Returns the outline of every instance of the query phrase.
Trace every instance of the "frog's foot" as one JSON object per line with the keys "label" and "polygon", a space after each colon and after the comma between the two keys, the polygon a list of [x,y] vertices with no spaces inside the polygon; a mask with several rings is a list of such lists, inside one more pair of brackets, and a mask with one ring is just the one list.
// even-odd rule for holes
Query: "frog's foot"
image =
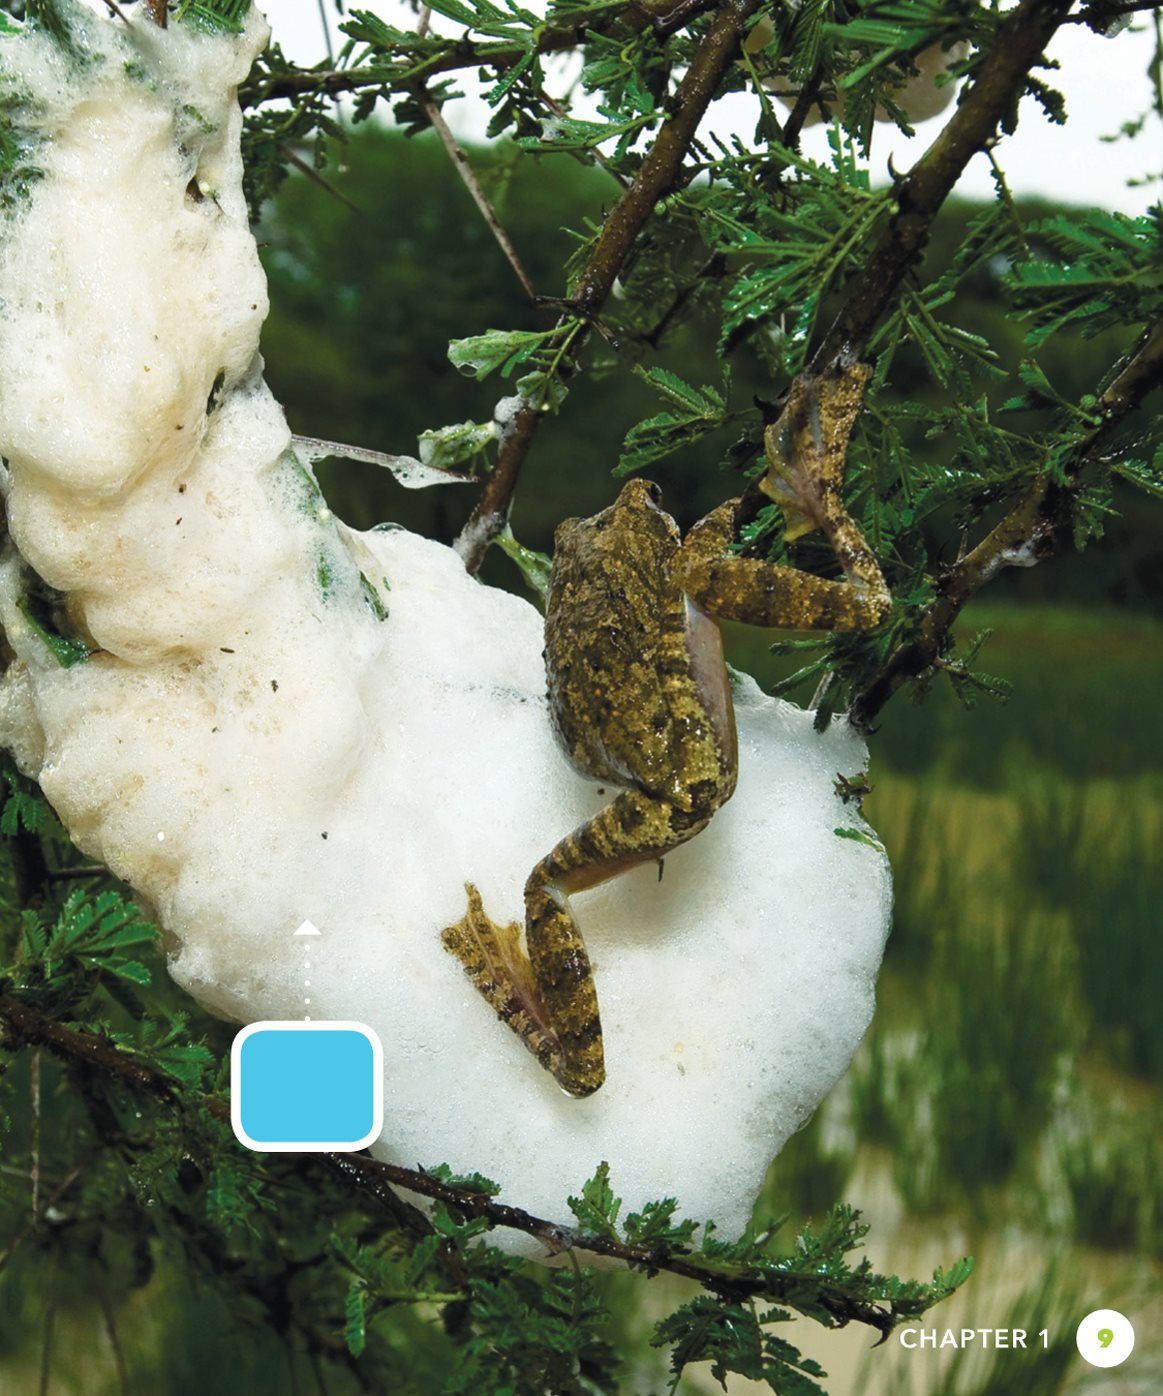
{"label": "frog's foot", "polygon": [[580,1073],[572,1069],[536,983],[530,962],[523,948],[519,923],[497,924],[486,914],[478,889],[466,883],[468,905],[465,917],[440,933],[445,948],[459,960],[475,987],[566,1091],[577,1096],[589,1094],[603,1082],[601,1073],[595,1081],[590,1073]]}

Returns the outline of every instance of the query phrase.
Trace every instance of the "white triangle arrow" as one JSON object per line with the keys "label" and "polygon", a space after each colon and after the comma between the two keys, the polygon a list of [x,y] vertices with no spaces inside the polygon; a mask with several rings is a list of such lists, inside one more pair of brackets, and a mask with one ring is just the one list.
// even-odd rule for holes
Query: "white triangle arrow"
{"label": "white triangle arrow", "polygon": [[322,932],[309,920],[305,920],[294,933],[295,936],[321,936]]}

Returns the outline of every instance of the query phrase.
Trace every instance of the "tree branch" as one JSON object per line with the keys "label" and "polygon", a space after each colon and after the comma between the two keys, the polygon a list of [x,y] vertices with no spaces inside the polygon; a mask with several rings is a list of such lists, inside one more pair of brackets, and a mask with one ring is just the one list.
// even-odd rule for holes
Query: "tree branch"
{"label": "tree branch", "polygon": [[[938,213],[974,154],[990,149],[1002,118],[1016,106],[1029,73],[1071,8],[1074,0],[1022,0],[998,27],[994,43],[951,119],[896,187],[893,211],[861,269],[846,289],[844,303],[804,372],[811,377],[861,357],[875,329],[923,247]],[[890,659],[883,674],[854,699],[848,715],[862,732],[898,686],[930,665],[944,648],[949,626],[971,592],[988,579],[972,581],[977,549],[946,579],[952,591],[933,605],[916,636]],[[1039,526],[1044,486],[1040,483],[990,536],[999,556]],[[767,500],[754,481],[744,490],[738,515],[740,521],[753,517]],[[963,585],[969,588],[959,602],[954,602]],[[793,117],[808,93],[805,87]],[[951,606],[947,621],[941,622],[947,606]]]}
{"label": "tree branch", "polygon": [[180,1088],[178,1083],[154,1066],[140,1061],[108,1038],[98,1034],[71,1028],[44,1012],[29,1005],[11,993],[0,993],[0,1022],[5,1026],[8,1036],[26,1044],[45,1047],[67,1060],[89,1066],[124,1081],[135,1088],[157,1096],[175,1099]]}
{"label": "tree branch", "polygon": [[[901,1319],[917,1312],[917,1304],[857,1299],[811,1269],[797,1268],[793,1262],[774,1258],[770,1263],[726,1260],[668,1243],[634,1244],[610,1237],[581,1233],[576,1227],[543,1219],[466,1185],[446,1182],[425,1172],[373,1159],[361,1153],[323,1155],[324,1161],[350,1185],[389,1205],[398,1217],[406,1206],[391,1192],[396,1187],[446,1206],[467,1219],[485,1218],[491,1226],[519,1231],[540,1241],[552,1254],[571,1249],[616,1260],[651,1274],[663,1271],[694,1280],[716,1293],[738,1299],[759,1298],[800,1306],[806,1300],[826,1312],[838,1327],[857,1321],[887,1336]],[[132,1055],[101,1035],[67,1026],[8,992],[0,993],[0,1020],[10,1041],[47,1048],[63,1060],[98,1070],[181,1111],[195,1105],[222,1122],[230,1119],[230,1104],[222,1098],[188,1091],[161,1069]]]}
{"label": "tree branch", "polygon": [[1124,3],[1118,3],[1118,0],[1091,0],[1078,15],[1069,17],[1066,23],[1087,25],[1097,33],[1105,34],[1110,26],[1122,18],[1128,18],[1136,14],[1155,10],[1159,8],[1157,0],[1128,0]]}
{"label": "tree branch", "polygon": [[[469,38],[430,38],[428,44],[419,43],[429,36],[418,32],[414,47],[430,50],[415,62],[394,68],[369,65],[348,69],[335,69],[284,71],[265,79],[249,80],[239,91],[239,101],[244,109],[277,99],[292,99],[316,93],[332,97],[370,87],[403,92],[440,74],[471,68],[489,68],[502,73],[530,52],[528,45],[494,41],[475,42]],[[604,35],[631,35],[653,27],[663,38],[715,6],[715,0],[677,0],[631,0],[601,24],[581,23],[543,28],[531,50],[541,56],[577,48],[589,32]]]}
{"label": "tree branch", "polygon": [[938,660],[947,648],[950,630],[967,601],[1007,565],[1031,565],[1052,554],[1071,523],[1074,487],[1085,466],[1104,455],[1124,420],[1153,389],[1163,386],[1163,323],[1163,319],[1149,326],[1099,398],[1096,409],[1097,424],[1079,440],[1064,470],[1065,482],[1046,474],[1037,479],[984,539],[939,579],[937,598],[922,612],[917,630],[889,658],[880,674],[853,699],[848,716],[858,730],[867,733],[886,702],[904,682],[921,674]]}
{"label": "tree branch", "polygon": [[[601,311],[638,236],[660,198],[671,189],[682,169],[683,161],[703,116],[738,51],[741,32],[760,0],[731,0],[716,12],[672,101],[669,115],[629,186],[606,218],[592,252],[573,289],[572,304],[591,322]],[[496,467],[483,486],[481,495],[456,544],[469,572],[477,571],[491,542],[505,528],[516,482],[543,415],[537,405],[524,404],[518,411],[502,443]],[[577,335],[563,358],[566,374],[575,366],[586,336]],[[560,323],[562,327],[574,317],[565,316]]]}
{"label": "tree branch", "polygon": [[864,266],[847,291],[844,305],[814,355],[811,371],[818,373],[840,356],[858,357],[925,241],[939,211],[971,158],[994,142],[999,121],[1016,105],[1029,72],[1037,63],[1050,38],[1066,18],[1074,0],[1023,0],[999,26],[994,43],[969,90],[964,94],[954,115],[896,188],[895,209]]}

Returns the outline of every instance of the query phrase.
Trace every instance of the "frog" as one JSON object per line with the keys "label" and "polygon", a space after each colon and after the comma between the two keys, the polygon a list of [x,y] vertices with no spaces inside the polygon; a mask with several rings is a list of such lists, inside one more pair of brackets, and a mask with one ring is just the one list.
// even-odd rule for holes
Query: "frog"
{"label": "frog", "polygon": [[878,561],[842,502],[847,447],[871,370],[857,360],[794,379],[778,417],[763,434],[767,469],[759,488],[782,506],[788,538],[822,528],[846,577],[838,581],[732,551],[740,499],[728,500],[692,527],[685,538],[664,508],[660,487],[639,477],[628,480],[613,504],[589,519],[569,519],[558,526],[546,603],[544,652],[550,722],[559,744],[577,772],[619,792],[591,818],[560,839],[532,870],[524,887],[524,922],[494,923],[474,883],[466,883],[467,911],[440,935],[477,989],[568,1095],[583,1098],[600,1089],[606,1074],[600,1012],[594,973],[570,898],[644,864],[656,863],[700,833],[736,789],[739,750],[719,620],[803,630],[865,630],[881,623],[892,604]]}

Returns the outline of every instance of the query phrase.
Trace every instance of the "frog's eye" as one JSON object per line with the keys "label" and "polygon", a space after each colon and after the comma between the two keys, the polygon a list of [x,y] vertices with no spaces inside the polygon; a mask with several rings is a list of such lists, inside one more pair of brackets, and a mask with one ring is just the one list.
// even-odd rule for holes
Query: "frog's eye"
{"label": "frog's eye", "polygon": [[659,507],[662,505],[663,497],[663,492],[660,486],[655,483],[651,482],[647,484],[647,493],[650,501],[654,506]]}

